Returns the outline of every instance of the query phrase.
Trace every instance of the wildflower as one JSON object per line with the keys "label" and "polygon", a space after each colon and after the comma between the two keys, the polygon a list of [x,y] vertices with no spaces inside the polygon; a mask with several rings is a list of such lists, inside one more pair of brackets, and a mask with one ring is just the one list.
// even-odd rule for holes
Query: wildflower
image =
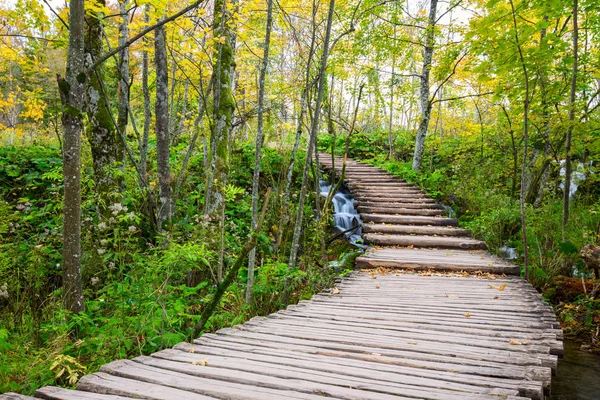
{"label": "wildflower", "polygon": [[0,298],[8,298],[7,282],[6,284],[6,282],[1,286],[0,287]]}
{"label": "wildflower", "polygon": [[108,208],[112,210],[112,214],[115,215],[116,215],[121,211],[123,210],[123,207],[121,203],[115,203],[111,205]]}
{"label": "wildflower", "polygon": [[95,286],[99,281],[99,278],[97,277],[92,277],[91,280],[91,284]]}
{"label": "wildflower", "polygon": [[113,262],[109,262],[108,266],[109,266],[110,269],[113,269],[115,267],[115,263]]}
{"label": "wildflower", "polygon": [[129,226],[128,230],[133,233],[137,231],[137,228],[136,227],[132,225],[133,226]]}
{"label": "wildflower", "polygon": [[104,222],[100,222],[98,225],[98,229],[103,230],[107,228],[107,224]]}
{"label": "wildflower", "polygon": [[101,245],[106,245],[108,241],[106,240],[108,239],[101,239],[100,242]]}
{"label": "wildflower", "polygon": [[101,249],[97,249],[97,253],[100,255],[102,255],[106,253],[106,249],[105,249],[99,248]]}
{"label": "wildflower", "polygon": [[135,218],[135,214],[133,211],[131,212],[128,214],[127,213],[127,218],[131,220],[134,220]]}

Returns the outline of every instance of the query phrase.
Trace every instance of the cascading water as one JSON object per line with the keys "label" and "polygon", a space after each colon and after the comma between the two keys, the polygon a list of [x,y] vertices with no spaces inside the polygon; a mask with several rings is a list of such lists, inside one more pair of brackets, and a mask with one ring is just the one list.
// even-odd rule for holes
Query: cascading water
{"label": "cascading water", "polygon": [[[362,247],[362,240],[361,236],[362,232],[362,222],[358,213],[354,207],[353,199],[351,195],[342,190],[334,194],[332,198],[332,203],[334,208],[334,212],[333,216],[334,220],[334,227],[340,232],[345,232],[345,236],[349,243],[357,246]],[[320,191],[322,197],[327,197],[332,186],[325,180],[320,180]]]}

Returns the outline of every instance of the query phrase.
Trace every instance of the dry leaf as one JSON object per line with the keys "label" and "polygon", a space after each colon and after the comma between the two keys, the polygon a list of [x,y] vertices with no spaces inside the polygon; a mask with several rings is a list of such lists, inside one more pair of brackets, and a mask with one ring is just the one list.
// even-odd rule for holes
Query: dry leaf
{"label": "dry leaf", "polygon": [[463,315],[467,318],[470,318],[471,316],[471,314],[470,313],[466,313]]}
{"label": "dry leaf", "polygon": [[522,342],[512,339],[508,342],[512,345],[522,345]]}
{"label": "dry leaf", "polygon": [[371,355],[376,356],[381,356],[381,354],[379,353],[371,353]]}
{"label": "dry leaf", "polygon": [[332,290],[332,294],[339,294],[342,292],[336,287],[335,286]]}
{"label": "dry leaf", "polygon": [[190,347],[188,350],[189,353],[195,353],[195,349],[194,347]]}
{"label": "dry leaf", "polygon": [[380,287],[379,283],[377,283],[376,286],[377,289],[381,288]]}
{"label": "dry leaf", "polygon": [[208,361],[204,359],[196,361],[194,361],[191,363],[194,365],[206,366],[208,365]]}
{"label": "dry leaf", "polygon": [[451,298],[458,298],[459,296],[455,294],[450,294],[446,292],[446,294],[445,292],[446,297]]}

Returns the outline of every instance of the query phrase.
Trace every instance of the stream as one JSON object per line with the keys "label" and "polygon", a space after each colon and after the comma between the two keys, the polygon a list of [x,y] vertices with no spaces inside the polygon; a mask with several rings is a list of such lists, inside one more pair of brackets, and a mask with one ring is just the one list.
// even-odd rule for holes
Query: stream
{"label": "stream", "polygon": [[600,400],[600,356],[596,355],[580,350],[580,344],[570,340],[565,340],[564,345],[565,352],[564,357],[558,361],[557,375],[552,378],[552,386],[550,400]]}
{"label": "stream", "polygon": [[[339,232],[345,232],[345,236],[349,243],[358,247],[362,247],[362,222],[359,215],[354,206],[354,199],[343,185],[338,192],[332,197],[332,203],[334,208],[334,212],[333,216],[335,229]],[[331,186],[327,180],[320,179],[320,188],[321,196],[326,198],[329,193]],[[351,229],[355,227],[357,229]]]}

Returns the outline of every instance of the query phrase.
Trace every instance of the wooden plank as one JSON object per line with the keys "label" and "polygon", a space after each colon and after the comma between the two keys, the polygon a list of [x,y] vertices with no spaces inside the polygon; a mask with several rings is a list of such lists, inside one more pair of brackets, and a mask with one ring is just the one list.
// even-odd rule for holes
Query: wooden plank
{"label": "wooden plank", "polygon": [[398,202],[394,203],[390,203],[375,201],[371,202],[354,200],[354,204],[358,206],[375,207],[398,207],[416,209],[444,209],[441,205],[433,203],[402,203]]}
{"label": "wooden plank", "polygon": [[370,222],[382,222],[398,224],[430,225],[441,226],[458,226],[458,222],[455,218],[435,217],[413,216],[405,216],[381,214],[368,214],[361,214],[361,218],[365,221]]}
{"label": "wooden plank", "polygon": [[[466,229],[450,227],[433,227],[425,226],[403,225],[391,225],[368,223],[362,224],[363,232],[368,233],[402,234],[428,235],[447,236],[470,236],[471,232]],[[361,209],[359,205],[359,210]]]}
{"label": "wooden plank", "polygon": [[142,381],[135,379],[129,379],[102,372],[98,372],[93,374],[82,377],[77,386],[77,390],[102,394],[109,394],[133,398],[137,398],[153,400],[205,400],[212,399],[212,397],[180,389]]}
{"label": "wooden plank", "polygon": [[102,394],[77,390],[71,390],[63,388],[50,386],[36,390],[35,394],[36,398],[55,400],[119,400],[130,399],[130,397],[126,397],[109,394]]}
{"label": "wooden plank", "polygon": [[383,214],[404,215],[417,215],[428,216],[445,215],[445,211],[438,209],[417,209],[401,207],[387,207],[369,206],[365,206],[359,205],[358,208],[359,213]]}
{"label": "wooden plank", "polygon": [[26,400],[35,399],[32,397],[23,395],[11,392],[9,392],[4,394],[0,394],[0,400]]}
{"label": "wooden plank", "polygon": [[424,247],[447,248],[457,248],[467,250],[479,250],[487,248],[485,242],[468,238],[442,237],[438,237],[422,235],[385,235],[368,233],[364,235],[365,243],[379,245],[404,246]]}

